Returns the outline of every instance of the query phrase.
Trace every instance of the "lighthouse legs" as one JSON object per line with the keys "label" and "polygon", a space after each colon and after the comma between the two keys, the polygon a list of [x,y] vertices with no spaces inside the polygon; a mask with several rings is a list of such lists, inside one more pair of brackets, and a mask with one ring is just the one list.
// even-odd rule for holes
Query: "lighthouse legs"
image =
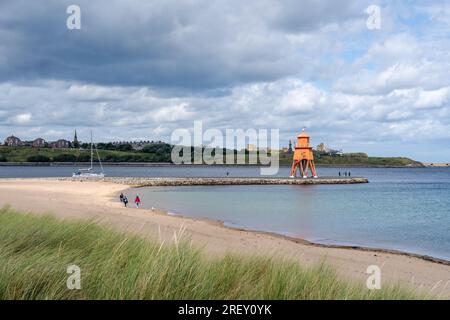
{"label": "lighthouse legs", "polygon": [[298,163],[295,161],[294,161],[291,168],[290,177],[293,178],[294,178],[296,174],[297,166]]}
{"label": "lighthouse legs", "polygon": [[291,167],[290,176],[291,178],[295,178],[298,169],[300,173],[300,177],[305,178],[307,178],[308,174],[308,172],[310,169],[313,177],[314,178],[318,178],[315,166],[314,161],[308,160],[304,160],[300,161],[294,161]]}
{"label": "lighthouse legs", "polygon": [[305,178],[307,178],[308,174],[308,171],[311,170],[312,176],[314,178],[318,178],[314,162],[310,160],[305,160],[301,161],[294,161],[291,167],[290,175],[291,179],[296,177],[297,169],[300,173],[300,177]]}
{"label": "lighthouse legs", "polygon": [[308,160],[306,161],[305,162],[305,166],[302,176],[303,178],[307,178],[308,173],[308,169],[310,161]]}
{"label": "lighthouse legs", "polygon": [[310,161],[310,165],[312,174],[314,178],[318,178],[316,171],[315,165],[313,161]]}
{"label": "lighthouse legs", "polygon": [[294,161],[291,168],[290,176],[291,178],[295,178],[297,172],[297,168],[300,172],[300,174],[302,177],[304,176],[306,172],[303,167],[302,161]]}

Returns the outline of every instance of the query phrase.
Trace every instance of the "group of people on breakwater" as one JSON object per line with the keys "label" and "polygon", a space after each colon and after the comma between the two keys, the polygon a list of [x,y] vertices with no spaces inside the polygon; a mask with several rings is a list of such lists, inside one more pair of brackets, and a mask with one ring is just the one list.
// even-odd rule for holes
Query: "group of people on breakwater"
{"label": "group of people on breakwater", "polygon": [[[351,172],[349,171],[350,172],[345,171],[344,173],[345,177],[348,177],[346,176],[351,177]],[[340,170],[338,174],[339,176],[340,177],[341,177],[341,173]]]}
{"label": "group of people on breakwater", "polygon": [[[129,201],[127,197],[122,192],[119,197],[120,201],[121,202],[123,203],[126,208],[127,206]],[[139,195],[136,195],[134,202],[137,209],[138,208],[140,207],[141,201]]]}

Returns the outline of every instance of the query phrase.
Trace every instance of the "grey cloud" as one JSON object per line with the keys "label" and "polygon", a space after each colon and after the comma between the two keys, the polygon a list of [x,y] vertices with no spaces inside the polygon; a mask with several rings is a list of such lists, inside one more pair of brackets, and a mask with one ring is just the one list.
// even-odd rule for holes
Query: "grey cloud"
{"label": "grey cloud", "polygon": [[307,32],[332,23],[336,23],[341,24],[348,20],[355,19],[362,19],[364,9],[371,3],[368,1],[359,1],[357,2],[349,0],[335,1],[323,1],[307,0],[303,1],[293,0],[280,1],[275,9],[275,13],[272,18],[272,22],[279,27],[284,30],[295,33],[300,32]]}
{"label": "grey cloud", "polygon": [[1,2],[0,7],[0,50],[4,56],[5,63],[0,64],[0,81],[50,79],[71,80],[111,85],[147,85],[165,88],[211,89],[259,81],[273,81],[305,70],[303,65],[309,65],[311,57],[305,57],[287,40],[285,32],[273,32],[271,25],[280,24],[291,32],[306,32],[328,23],[350,19],[355,7],[358,1],[344,1],[338,5],[333,1],[249,1],[192,1],[188,2],[170,1],[94,1],[81,0],[77,2],[82,11],[82,29],[70,31],[65,28],[66,7],[74,1],[51,0],[36,2],[19,0],[14,2]]}

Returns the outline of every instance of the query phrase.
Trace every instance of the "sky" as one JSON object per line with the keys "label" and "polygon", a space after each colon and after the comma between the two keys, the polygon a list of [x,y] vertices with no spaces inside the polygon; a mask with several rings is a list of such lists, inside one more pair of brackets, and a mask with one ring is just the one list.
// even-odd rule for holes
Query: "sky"
{"label": "sky", "polygon": [[[169,142],[173,130],[193,127],[194,120],[202,120],[204,129],[280,129],[280,146],[286,146],[305,126],[315,145],[321,142],[345,152],[364,152],[374,156],[407,156],[421,161],[450,162],[450,1],[302,0],[251,0],[245,1],[175,0],[74,0],[10,1],[0,0],[0,140],[12,134],[26,140],[40,137],[50,140],[59,138],[72,139],[75,128],[81,140],[88,140],[91,128],[97,141],[134,140],[161,140]],[[80,29],[67,29],[67,6],[77,4],[81,9]],[[369,28],[367,9],[371,4],[380,7],[380,29]]]}

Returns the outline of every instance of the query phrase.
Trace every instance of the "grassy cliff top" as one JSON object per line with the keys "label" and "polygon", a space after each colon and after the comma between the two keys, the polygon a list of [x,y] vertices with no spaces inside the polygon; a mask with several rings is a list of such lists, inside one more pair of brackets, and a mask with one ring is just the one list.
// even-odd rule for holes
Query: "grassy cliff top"
{"label": "grassy cliff top", "polygon": [[[60,149],[52,148],[13,147],[0,146],[0,161],[15,162],[86,162],[90,161],[90,150],[85,148],[84,150],[69,148]],[[153,152],[123,151],[111,150],[100,150],[97,150],[102,161],[107,162],[170,162],[170,152],[156,150]],[[97,160],[97,156],[94,153],[94,160]]]}
{"label": "grassy cliff top", "polygon": [[[0,146],[0,162],[86,162],[90,161],[90,150],[86,149],[83,150],[70,148],[66,149],[39,148],[25,147],[14,147]],[[348,153],[350,154],[336,155],[332,156],[328,155],[320,155],[316,154],[315,159],[316,165],[345,166],[382,166],[405,167],[421,167],[423,164],[408,158],[402,157],[370,157],[364,153]],[[171,146],[167,144],[162,143],[140,151],[126,150],[128,151],[98,149],[101,160],[104,162],[135,162],[160,163],[164,162],[169,163],[171,158]],[[290,165],[292,161],[292,154],[282,152],[280,155],[280,165]]]}
{"label": "grassy cliff top", "polygon": [[[329,156],[331,155],[315,155],[315,165],[344,166],[370,166],[377,167],[377,166],[384,167],[382,166],[391,167],[423,167],[423,164],[417,161],[404,157],[371,157],[364,153],[350,153],[346,154]],[[283,153],[285,154],[280,154],[280,163],[285,164],[290,164],[292,160],[292,154]]]}

